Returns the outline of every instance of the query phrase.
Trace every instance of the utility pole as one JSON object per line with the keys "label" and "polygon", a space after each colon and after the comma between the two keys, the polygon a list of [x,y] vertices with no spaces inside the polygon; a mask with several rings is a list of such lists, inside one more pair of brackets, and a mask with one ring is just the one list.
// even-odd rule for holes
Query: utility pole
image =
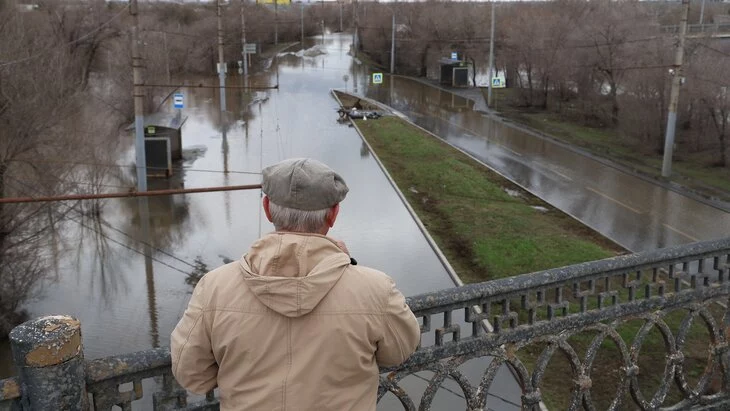
{"label": "utility pole", "polygon": [[163,46],[165,55],[166,65],[167,81],[169,85],[171,82],[171,77],[168,47],[167,46],[167,33],[163,31]]}
{"label": "utility pole", "polygon": [[[133,91],[135,118],[135,141],[137,180],[137,192],[142,193],[147,192],[146,153],[144,130],[144,91],[142,75],[142,61],[139,48],[139,25],[137,0],[130,0],[130,13],[133,19],[132,34],[132,58],[134,90]],[[144,250],[146,267],[152,251],[149,246],[150,240],[149,204],[147,198],[138,198],[138,208],[141,234],[147,245]],[[151,319],[152,335],[153,345],[159,342],[156,336],[157,328],[156,317]],[[151,261],[149,261],[149,268],[151,268]],[[148,274],[148,286],[150,278]],[[148,296],[150,289],[148,288]]]}
{"label": "utility pole", "polygon": [[494,48],[495,26],[496,19],[495,16],[495,7],[494,0],[492,0],[491,5],[491,24],[490,45],[488,66],[489,79],[488,92],[487,105],[490,110],[493,105],[493,80],[494,74],[493,70],[494,62]]}
{"label": "utility pole", "polygon": [[[704,14],[705,4],[705,0],[702,0],[701,5],[700,16],[699,20],[699,24],[701,25],[703,24]],[[702,29],[701,31],[703,31]]]}
{"label": "utility pole", "polygon": [[686,33],[690,4],[690,0],[681,0],[684,8],[679,29],[679,41],[676,50],[674,67],[666,132],[662,169],[662,177],[667,178],[671,177],[671,167],[674,144],[679,93],[682,80],[683,69],[682,67]]}
{"label": "utility pole", "polygon": [[301,42],[303,48],[304,46],[304,5],[303,1],[300,1],[300,22],[301,38]]}
{"label": "utility pole", "polygon": [[142,74],[142,61],[139,50],[139,30],[138,9],[137,0],[130,0],[130,13],[132,17],[132,48],[133,87],[133,92],[135,119],[135,142],[137,181],[137,192],[147,192],[146,159],[144,133],[144,92]]}
{"label": "utility pole", "polygon": [[275,22],[274,20],[275,26],[275,35],[274,44],[278,46],[278,1],[280,0],[274,0],[275,18]]}
{"label": "utility pole", "polygon": [[390,74],[394,74],[395,60],[395,39],[396,25],[395,10],[393,10],[392,21],[392,25],[391,48],[390,70]]}
{"label": "utility pole", "polygon": [[226,110],[225,78],[226,74],[225,73],[226,70],[224,57],[223,38],[223,26],[222,19],[221,0],[216,0],[217,8],[218,39],[218,47],[219,61],[218,68],[220,92],[220,99],[221,121],[223,120],[223,114]]}
{"label": "utility pole", "polygon": [[242,37],[242,56],[244,76],[248,76],[248,59],[247,54],[245,49],[246,41],[246,29],[245,22],[244,1],[246,0],[241,0],[241,4],[240,15],[241,19]]}
{"label": "utility pole", "polygon": [[359,25],[358,16],[358,4],[357,0],[353,0],[353,6],[354,22],[353,41],[352,39],[354,56],[356,56],[358,51],[358,23]]}
{"label": "utility pole", "polygon": [[338,1],[339,7],[339,18],[340,32],[343,32],[343,5],[341,1]]}

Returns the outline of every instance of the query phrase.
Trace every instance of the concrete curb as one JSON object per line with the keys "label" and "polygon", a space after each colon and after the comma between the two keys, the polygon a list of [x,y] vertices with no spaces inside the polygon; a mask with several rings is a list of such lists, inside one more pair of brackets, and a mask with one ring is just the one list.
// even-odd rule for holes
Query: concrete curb
{"label": "concrete curb", "polygon": [[[415,211],[408,202],[406,198],[393,179],[355,122],[350,119],[350,122],[358,133],[361,139],[366,145],[369,151],[404,205],[421,232],[425,237],[429,245],[433,250],[456,286],[461,286],[465,284],[463,282],[450,264],[445,256],[431,236],[425,226],[417,215]],[[394,111],[378,102],[373,101],[367,98],[356,96],[390,112],[395,113]],[[354,96],[354,94],[332,89],[331,94],[342,108],[343,105],[335,91]],[[395,114],[400,117],[404,114]]]}
{"label": "concrete curb", "polygon": [[479,164],[497,174],[523,190],[533,196],[540,199],[558,211],[567,215],[575,220],[579,223],[589,228],[602,237],[619,247],[630,252],[636,252],[629,249],[612,238],[600,232],[595,228],[583,222],[573,214],[559,209],[548,202],[531,190],[508,176],[495,169],[470,153],[446,141],[434,133],[416,124],[403,114],[395,110],[384,104],[362,96],[338,90],[337,91],[363,99],[397,115],[413,126],[444,143],[468,157]]}

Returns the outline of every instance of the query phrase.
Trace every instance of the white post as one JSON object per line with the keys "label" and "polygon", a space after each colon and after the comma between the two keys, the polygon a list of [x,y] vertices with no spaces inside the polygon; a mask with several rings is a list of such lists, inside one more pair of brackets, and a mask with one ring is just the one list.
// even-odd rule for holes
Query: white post
{"label": "white post", "polygon": [[219,61],[218,68],[220,91],[220,102],[221,120],[223,120],[223,114],[226,110],[225,78],[225,66],[223,42],[223,31],[221,7],[221,0],[217,0],[217,10],[218,32],[218,47]]}
{"label": "white post", "polygon": [[[699,20],[699,24],[702,25],[703,23],[704,16],[705,0],[702,0],[701,5],[700,16]],[[703,31],[702,28],[701,31]]]}
{"label": "white post", "polygon": [[244,0],[241,0],[241,8],[240,12],[241,16],[242,36],[242,56],[244,76],[248,76],[248,59],[247,54],[245,50],[246,40],[245,12],[244,11]]}

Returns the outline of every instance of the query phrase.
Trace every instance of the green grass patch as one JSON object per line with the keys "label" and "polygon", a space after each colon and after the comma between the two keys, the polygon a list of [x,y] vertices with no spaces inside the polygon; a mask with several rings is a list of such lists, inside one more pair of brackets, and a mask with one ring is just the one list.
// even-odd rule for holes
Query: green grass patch
{"label": "green grass patch", "polygon": [[[495,279],[613,256],[622,251],[619,247],[575,220],[533,196],[459,151],[399,118],[388,117],[375,121],[357,121],[358,126],[374,149],[455,269],[466,283]],[[538,211],[538,205],[547,211]]]}

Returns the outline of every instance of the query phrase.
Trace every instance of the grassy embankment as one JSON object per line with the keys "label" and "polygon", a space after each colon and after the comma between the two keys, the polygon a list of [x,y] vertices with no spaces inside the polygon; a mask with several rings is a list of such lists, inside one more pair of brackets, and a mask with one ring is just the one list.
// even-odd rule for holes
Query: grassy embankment
{"label": "grassy embankment", "polygon": [[[612,256],[620,252],[620,248],[568,216],[529,194],[452,147],[398,118],[387,117],[376,121],[357,121],[358,126],[456,271],[465,282],[483,281]],[[592,397],[595,404],[605,409],[615,394],[622,362],[619,350],[613,342],[604,341],[592,369],[593,384]],[[655,328],[647,336],[641,348],[639,383],[645,395],[651,396],[662,379],[665,352],[662,335]],[[572,382],[565,379],[572,374],[570,363],[558,352],[549,363],[541,388],[549,409],[566,409]],[[690,384],[696,383],[703,369],[709,340],[708,332],[696,321],[689,333],[684,351]],[[537,343],[522,350],[519,355],[527,367],[532,371],[545,344]],[[570,338],[570,343],[582,359],[596,332],[584,332]],[[645,321],[634,319],[618,328],[619,335],[630,345]],[[676,312],[666,319],[671,329],[676,330],[683,317],[683,312]],[[623,301],[629,293],[617,283],[614,289],[622,290],[619,297]],[[669,397],[669,403],[680,397],[675,387]],[[570,311],[575,312],[579,305],[572,301]],[[571,290],[566,289],[563,294],[570,299]],[[520,194],[516,196],[508,194],[507,190]],[[543,206],[547,211],[535,209]]]}
{"label": "grassy embankment", "polygon": [[[393,117],[386,117],[376,121],[359,121],[358,125],[448,259],[465,282],[483,281],[608,257],[620,252],[620,248],[568,216],[545,203],[460,152],[400,119]],[[540,211],[534,207],[542,207],[546,211]]]}
{"label": "grassy embankment", "polygon": [[[582,148],[594,154],[614,161],[620,164],[654,178],[661,178],[662,155],[648,150],[639,142],[626,138],[616,129],[588,127],[569,120],[556,113],[544,111],[525,110],[516,106],[516,90],[510,89],[495,90],[495,103],[497,111],[503,116],[516,122],[550,135],[557,139]],[[717,150],[707,150],[697,153],[686,153],[676,152],[674,156],[672,181],[689,188],[703,195],[730,201],[730,169],[713,166],[718,157]],[[483,92],[486,99],[486,88]]]}

